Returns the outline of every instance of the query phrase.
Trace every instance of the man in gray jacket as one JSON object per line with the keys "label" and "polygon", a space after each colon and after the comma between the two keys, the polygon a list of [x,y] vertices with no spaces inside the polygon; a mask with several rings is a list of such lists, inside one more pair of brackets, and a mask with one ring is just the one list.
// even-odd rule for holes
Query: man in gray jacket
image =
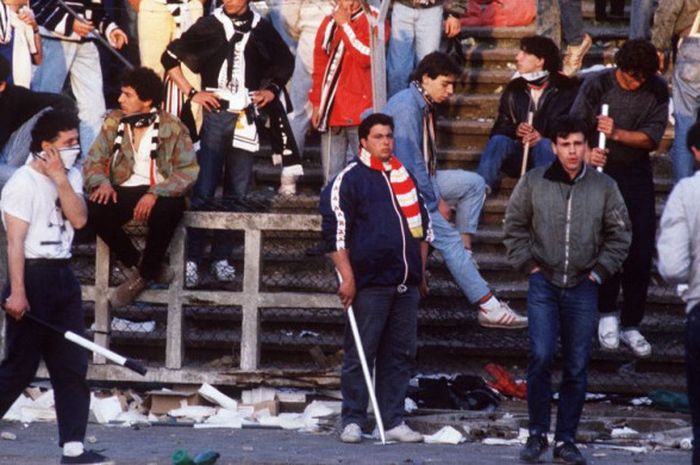
{"label": "man in gray jacket", "polygon": [[[686,329],[686,355],[687,387],[693,428],[694,444],[692,465],[700,465],[700,263],[699,259],[700,243],[700,173],[696,172],[692,177],[685,178],[678,183],[671,193],[665,206],[660,225],[660,233],[657,244],[659,273],[671,284],[688,284],[688,289],[683,296],[686,303],[687,320]],[[695,123],[689,130],[686,142],[688,150],[692,153],[695,161],[700,161],[700,123]]]}
{"label": "man in gray jacket", "polygon": [[598,286],[621,267],[631,242],[631,230],[626,208],[618,187],[611,178],[585,165],[586,141],[583,123],[571,117],[563,117],[554,129],[553,150],[557,158],[550,166],[532,169],[518,183],[507,207],[505,222],[505,241],[509,262],[517,269],[529,275],[527,306],[529,325],[530,357],[527,376],[529,423],[529,439],[520,454],[521,462],[537,463],[548,447],[546,436],[550,429],[551,365],[559,336],[562,344],[562,377],[555,435],[554,460],[565,464],[586,464],[585,460],[574,444],[578,424],[585,399],[588,360],[598,317]]}

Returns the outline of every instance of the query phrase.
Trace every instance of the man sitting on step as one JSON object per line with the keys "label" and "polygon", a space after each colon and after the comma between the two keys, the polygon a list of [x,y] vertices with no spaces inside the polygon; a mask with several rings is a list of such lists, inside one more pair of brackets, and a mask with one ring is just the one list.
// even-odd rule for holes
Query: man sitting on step
{"label": "man sitting on step", "polygon": [[476,174],[461,170],[437,171],[437,152],[435,142],[435,105],[446,102],[453,93],[455,80],[462,71],[445,53],[433,52],[425,57],[414,72],[414,80],[407,88],[399,92],[390,99],[383,112],[393,117],[395,122],[394,138],[397,158],[416,179],[427,206],[435,236],[432,244],[441,254],[454,279],[470,302],[477,303],[480,309],[478,319],[480,325],[487,327],[513,329],[527,327],[527,319],[517,314],[504,302],[498,300],[478,271],[469,248],[459,230],[451,225],[448,220],[450,214],[447,200],[461,198],[460,192],[468,194],[460,202],[470,201],[472,207],[469,213],[469,223],[473,229],[468,232],[475,232],[484,198],[485,186],[482,178]]}
{"label": "man sitting on step", "polygon": [[[517,71],[513,79],[509,82],[500,98],[498,114],[488,143],[482,155],[477,172],[483,177],[491,190],[495,190],[499,186],[501,170],[513,178],[520,175],[524,146],[529,145],[529,167],[545,166],[551,163],[555,157],[552,148],[552,142],[548,137],[554,123],[562,116],[567,114],[576,97],[577,89],[577,81],[561,74],[561,62],[559,49],[550,38],[539,36],[524,37],[520,43],[520,50],[516,56]],[[528,112],[533,112],[533,123],[528,125]]]}
{"label": "man sitting on step", "polygon": [[[589,132],[589,141],[601,131],[607,138],[607,152],[593,154],[590,161],[595,166],[600,167],[617,182],[627,207],[632,225],[633,238],[629,253],[621,271],[601,285],[599,309],[601,314],[598,334],[601,348],[614,351],[622,341],[639,357],[650,356],[652,347],[638,330],[644,315],[653,259],[656,222],[654,184],[650,152],[657,149],[663,136],[668,119],[668,107],[669,97],[667,84],[657,73],[659,64],[655,48],[650,42],[640,39],[626,41],[615,57],[617,67],[589,75],[584,81],[571,111],[571,115],[583,118]],[[609,104],[609,116],[600,115],[602,104]],[[620,289],[623,294],[619,323],[617,313]]]}
{"label": "man sitting on step", "polygon": [[[124,268],[127,280],[109,296],[113,307],[128,305],[136,298],[150,280],[169,281],[168,273],[163,270],[163,259],[176,228],[186,207],[185,195],[196,180],[199,169],[188,130],[174,115],[159,109],[163,93],[162,81],[155,72],[147,68],[137,68],[126,73],[123,78],[119,102],[121,109],[108,112],[98,137],[91,148],[84,166],[85,187],[89,195],[89,220],[99,237],[106,242]],[[139,253],[122,227],[132,220],[148,224],[148,232],[143,254]]]}

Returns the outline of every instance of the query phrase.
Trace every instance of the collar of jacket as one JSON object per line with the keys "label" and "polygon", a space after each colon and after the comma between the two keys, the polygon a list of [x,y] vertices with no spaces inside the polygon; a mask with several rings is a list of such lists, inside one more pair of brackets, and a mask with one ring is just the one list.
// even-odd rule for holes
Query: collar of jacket
{"label": "collar of jacket", "polygon": [[[158,139],[161,140],[169,138],[172,134],[173,129],[171,123],[173,122],[173,118],[170,113],[159,109],[156,111],[158,112],[160,121],[158,135]],[[116,110],[119,112],[116,116],[118,125],[120,119],[125,116],[124,112],[120,110]]]}
{"label": "collar of jacket", "polygon": [[421,92],[414,85],[409,85],[409,87],[410,91],[418,105],[421,110],[424,110],[428,105],[428,104]]}
{"label": "collar of jacket", "polygon": [[564,169],[559,159],[555,159],[547,169],[544,174],[544,178],[550,181],[564,183],[564,184],[573,185],[585,176],[587,170],[586,163],[582,163],[582,167],[578,174],[572,179],[571,179],[569,175]]}

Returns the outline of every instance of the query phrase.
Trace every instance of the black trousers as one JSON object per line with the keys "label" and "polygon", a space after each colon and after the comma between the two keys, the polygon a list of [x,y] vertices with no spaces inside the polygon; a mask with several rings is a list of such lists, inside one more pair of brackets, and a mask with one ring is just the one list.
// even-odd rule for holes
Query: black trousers
{"label": "black trousers", "polygon": [[622,271],[612,276],[601,285],[599,296],[599,308],[601,315],[617,312],[617,299],[622,288],[623,301],[620,310],[620,323],[622,328],[637,328],[643,319],[646,303],[651,271],[651,267],[655,244],[656,216],[653,180],[649,172],[648,176],[629,178],[615,177],[626,205],[632,225],[632,241],[627,258],[623,265]]}
{"label": "black trousers", "polygon": [[[90,403],[90,392],[86,380],[88,351],[65,339],[62,335],[51,331],[25,318],[19,321],[6,316],[6,357],[0,365],[0,418],[4,415],[28,384],[33,380],[41,358],[45,361],[54,391],[60,445],[73,441],[83,441],[85,435]],[[81,288],[67,261],[47,260],[47,263],[25,266],[25,287],[32,315],[49,322],[58,327],[84,336],[84,314],[81,303]],[[2,302],[10,295],[9,282],[2,293]]]}
{"label": "black trousers", "polygon": [[88,219],[98,236],[105,242],[124,265],[129,267],[136,266],[141,262],[140,271],[143,278],[147,280],[154,278],[157,274],[175,230],[183,214],[186,205],[184,197],[158,197],[147,222],[148,230],[142,260],[140,254],[122,227],[133,218],[133,211],[140,198],[149,190],[148,186],[140,186],[128,187],[114,186],[117,193],[117,200],[116,204],[110,201],[106,204],[99,204],[95,202],[88,202]]}

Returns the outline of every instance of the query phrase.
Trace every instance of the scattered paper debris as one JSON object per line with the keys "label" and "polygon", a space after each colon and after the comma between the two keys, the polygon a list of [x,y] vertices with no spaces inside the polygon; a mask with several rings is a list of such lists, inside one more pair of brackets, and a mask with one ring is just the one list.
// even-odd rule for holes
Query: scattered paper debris
{"label": "scattered paper debris", "polygon": [[1,433],[0,434],[0,438],[4,440],[15,441],[17,438],[18,437],[14,434],[10,432],[3,432]]}
{"label": "scattered paper debris", "polygon": [[192,420],[196,423],[201,423],[205,419],[217,413],[217,409],[213,407],[197,406],[189,406],[185,405],[177,409],[169,410],[168,415],[175,418],[183,418]]}
{"label": "scattered paper debris", "polygon": [[241,404],[254,404],[266,401],[270,401],[275,400],[276,395],[276,391],[274,388],[260,387],[252,390],[242,391],[241,396]]}
{"label": "scattered paper debris", "polygon": [[90,408],[95,417],[96,421],[101,424],[107,424],[116,419],[122,412],[122,405],[117,395],[102,399],[95,397],[93,393],[91,397]]}

